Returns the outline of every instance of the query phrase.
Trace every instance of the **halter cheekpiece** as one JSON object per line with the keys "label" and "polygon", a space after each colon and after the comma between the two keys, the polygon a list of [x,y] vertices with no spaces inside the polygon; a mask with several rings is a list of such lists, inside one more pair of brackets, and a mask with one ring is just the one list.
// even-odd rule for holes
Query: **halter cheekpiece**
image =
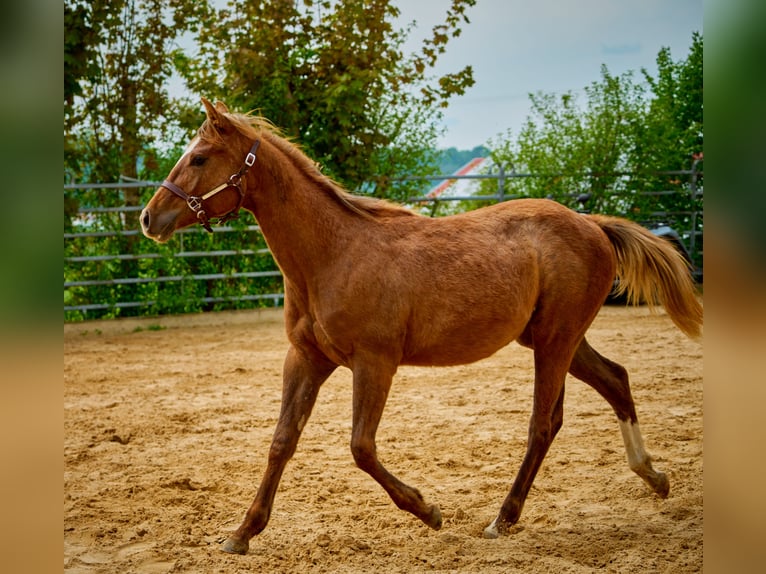
{"label": "halter cheekpiece", "polygon": [[241,186],[242,178],[253,165],[256,159],[256,152],[260,144],[260,140],[256,140],[251,147],[239,171],[231,175],[228,180],[201,196],[191,196],[178,186],[168,180],[164,180],[161,185],[183,199],[191,210],[195,213],[201,225],[209,232],[213,232],[209,219],[205,211],[203,201],[228,188],[236,188],[240,195],[239,201],[236,207],[216,220],[220,224],[238,217],[238,212],[242,206],[244,199],[244,193]]}

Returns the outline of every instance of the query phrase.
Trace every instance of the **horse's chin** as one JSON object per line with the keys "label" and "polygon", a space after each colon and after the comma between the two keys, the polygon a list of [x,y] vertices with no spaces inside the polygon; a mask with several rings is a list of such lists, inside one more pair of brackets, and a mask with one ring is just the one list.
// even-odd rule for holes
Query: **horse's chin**
{"label": "horse's chin", "polygon": [[145,236],[160,244],[166,243],[173,235],[173,229],[169,233],[157,234],[150,235],[149,233],[144,232]]}
{"label": "horse's chin", "polygon": [[160,244],[166,243],[173,235],[176,229],[173,221],[171,221],[163,227],[158,230],[143,228],[142,229],[144,236]]}

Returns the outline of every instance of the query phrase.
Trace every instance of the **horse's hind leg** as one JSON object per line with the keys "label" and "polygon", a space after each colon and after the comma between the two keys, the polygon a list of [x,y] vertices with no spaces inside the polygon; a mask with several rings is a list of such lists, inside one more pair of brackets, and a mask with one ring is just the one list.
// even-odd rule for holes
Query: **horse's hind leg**
{"label": "horse's hind leg", "polygon": [[669,482],[665,474],[654,470],[651,463],[651,458],[645,450],[629,385],[627,372],[622,366],[607,359],[598,353],[583,339],[576,352],[570,367],[570,373],[592,387],[607,400],[617,415],[627,454],[629,467],[639,476],[662,498],[667,497],[669,490]]}
{"label": "horse's hind leg", "polygon": [[353,370],[353,422],[351,444],[351,450],[357,466],[375,479],[386,491],[397,507],[413,514],[430,527],[437,530],[442,527],[442,516],[438,506],[427,504],[418,490],[403,483],[388,471],[380,462],[377,456],[375,437],[392,381],[394,370],[387,365],[362,364],[356,363]]}
{"label": "horse's hind leg", "polygon": [[553,358],[567,355],[564,346],[557,349],[561,353],[543,352],[536,346],[535,351],[535,383],[533,411],[531,416],[526,454],[509,493],[504,501],[497,518],[484,530],[484,538],[496,538],[518,521],[524,504],[535,477],[548,451],[553,440],[563,424],[564,381],[566,374],[566,361]]}

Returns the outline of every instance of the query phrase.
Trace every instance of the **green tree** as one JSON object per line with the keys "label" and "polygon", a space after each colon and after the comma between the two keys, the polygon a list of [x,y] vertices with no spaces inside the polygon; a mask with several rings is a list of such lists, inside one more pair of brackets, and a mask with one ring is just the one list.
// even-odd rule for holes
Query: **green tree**
{"label": "green tree", "polygon": [[64,106],[65,128],[73,122],[74,108],[74,98],[83,94],[83,81],[94,81],[98,73],[97,56],[95,49],[98,39],[90,21],[91,12],[86,4],[71,4],[67,1],[64,8]]}
{"label": "green tree", "polygon": [[[687,57],[674,62],[668,48],[661,49],[656,59],[657,77],[653,77],[645,70],[641,70],[650,88],[651,97],[642,120],[638,125],[630,163],[634,171],[642,173],[641,177],[634,177],[631,188],[636,194],[632,216],[641,221],[662,220],[680,229],[692,230],[695,234],[695,264],[701,268],[702,215],[703,203],[701,192],[704,184],[701,163],[703,152],[703,36],[695,31]],[[693,183],[689,176],[672,172],[693,168],[696,172]],[[692,212],[699,212],[693,218]]]}
{"label": "green tree", "polygon": [[[178,129],[177,112],[178,103],[168,93],[168,81],[173,72],[173,55],[177,49],[175,42],[196,16],[195,2],[188,0],[97,0],[87,3],[80,0],[65,0],[65,115],[64,148],[65,170],[70,180],[117,181],[120,176],[137,178],[142,170],[152,170],[156,162],[156,143],[160,133],[172,143],[179,143],[186,135]],[[136,204],[139,198],[131,191],[125,191],[127,204]]]}
{"label": "green tree", "polygon": [[638,130],[633,151],[635,156],[631,161],[634,165],[655,170],[676,170],[683,166],[688,166],[694,156],[703,150],[703,36],[695,31],[692,37],[692,44],[688,55],[684,60],[673,61],[669,48],[661,48],[656,60],[658,70],[656,79],[645,69],[641,71],[650,88],[652,97]]}
{"label": "green tree", "polygon": [[[633,82],[631,72],[615,77],[602,65],[601,80],[585,88],[586,101],[581,105],[574,93],[568,92],[561,95],[539,93],[530,94],[531,112],[516,139],[510,134],[491,144],[493,161],[515,172],[533,174],[534,177],[513,180],[508,193],[531,197],[552,196],[573,206],[577,205],[576,197],[585,192],[592,193],[591,207],[601,210],[608,209],[612,192],[624,185],[619,172],[629,169],[628,161],[635,131],[642,115],[642,88]],[[496,188],[484,183],[487,193],[494,193]]]}
{"label": "green tree", "polygon": [[[510,133],[490,144],[494,162],[516,172],[534,174],[535,177],[514,180],[508,193],[536,197],[550,196],[576,207],[578,195],[586,192],[592,195],[588,207],[594,210],[642,218],[658,212],[677,212],[689,209],[689,198],[684,196],[689,179],[656,172],[689,169],[702,149],[703,134],[702,101],[702,36],[695,32],[687,59],[677,62],[672,61],[669,49],[663,48],[657,56],[658,76],[654,79],[646,70],[642,70],[648,89],[634,81],[632,71],[615,77],[602,65],[600,80],[585,88],[585,101],[581,103],[570,91],[562,95],[538,93],[530,95],[531,111],[517,138]],[[486,194],[495,193],[490,184],[484,184]],[[666,191],[679,191],[673,196]],[[626,172],[637,174],[629,177]]]}
{"label": "green tree", "polygon": [[373,181],[376,195],[407,195],[407,185],[397,191],[389,185],[390,176],[426,172],[433,163],[432,152],[441,107],[473,84],[472,67],[434,79],[428,75],[452,37],[459,36],[462,24],[469,22],[465,12],[476,0],[453,0],[443,23],[435,27],[431,36],[425,39],[419,53],[404,55],[402,47],[409,30],[396,30],[392,23],[400,12],[391,0],[345,0],[252,2],[232,0],[226,8],[216,11],[210,7],[198,32],[199,54],[193,58],[182,54],[176,59],[192,92],[223,100],[233,109],[256,110],[301,142],[308,155],[320,163],[325,171],[352,189]]}

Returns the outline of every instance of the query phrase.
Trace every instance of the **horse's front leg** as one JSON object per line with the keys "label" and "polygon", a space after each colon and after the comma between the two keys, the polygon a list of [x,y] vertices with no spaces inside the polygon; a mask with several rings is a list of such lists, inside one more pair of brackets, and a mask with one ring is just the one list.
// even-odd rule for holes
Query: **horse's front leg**
{"label": "horse's front leg", "polygon": [[222,550],[229,553],[246,554],[249,546],[249,540],[263,530],[268,523],[276,491],[285,466],[294,453],[301,433],[310,415],[321,385],[335,369],[336,365],[314,355],[309,356],[291,345],[285,360],[283,376],[283,386],[281,410],[271,445],[266,469],[255,498],[239,528],[222,544]]}
{"label": "horse's front leg", "polygon": [[353,366],[353,422],[351,444],[351,449],[356,465],[375,479],[386,491],[398,507],[413,514],[436,531],[442,527],[442,516],[438,506],[427,504],[418,490],[403,483],[383,467],[377,456],[375,437],[396,367],[383,364],[366,364]]}

